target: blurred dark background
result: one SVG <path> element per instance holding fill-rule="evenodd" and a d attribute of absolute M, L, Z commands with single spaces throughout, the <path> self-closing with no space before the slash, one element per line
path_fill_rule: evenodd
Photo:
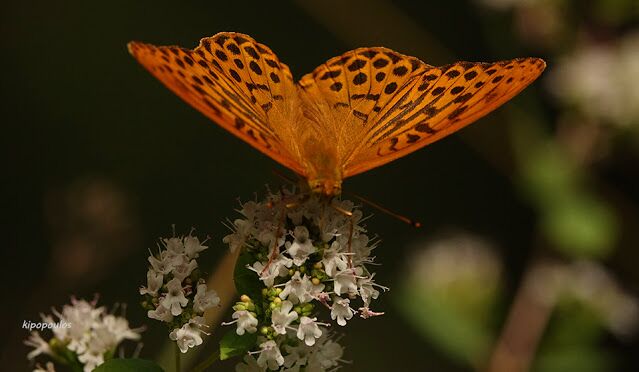
<path fill-rule="evenodd" d="M 377 281 L 392 288 L 379 299 L 376 310 L 387 312 L 383 317 L 352 320 L 344 331 L 346 371 L 426 370 L 433 371 L 471 371 L 496 358 L 504 335 L 528 334 L 513 319 L 526 319 L 528 305 L 522 313 L 513 307 L 531 281 L 538 293 L 558 293 L 542 313 L 546 319 L 533 346 L 531 368 L 540 371 L 629 371 L 638 369 L 637 308 L 635 297 L 639 294 L 639 72 L 639 6 L 634 0 L 546 1 L 487 0 L 434 2 L 372 0 L 251 2 L 247 1 L 113 1 L 32 1 L 4 3 L 1 16 L 3 153 L 9 169 L 3 173 L 3 213 L 1 330 L 2 370 L 30 371 L 22 320 L 39 320 L 38 314 L 67 303 L 71 294 L 89 299 L 99 292 L 101 304 L 128 303 L 127 316 L 132 326 L 145 325 L 143 358 L 158 358 L 168 334 L 139 307 L 138 287 L 145 282 L 147 249 L 155 246 L 157 237 L 171 235 L 171 225 L 184 234 L 193 226 L 202 235 L 211 235 L 210 248 L 201 258 L 211 273 L 228 248 L 220 241 L 227 231 L 220 221 L 236 217 L 237 197 L 246 200 L 283 181 L 271 172 L 280 166 L 224 131 L 176 97 L 138 65 L 125 48 L 129 40 L 194 47 L 201 38 L 222 31 L 245 32 L 273 49 L 298 78 L 327 59 L 359 46 L 386 46 L 438 66 L 458 60 L 489 61 L 526 56 L 545 57 L 549 67 L 541 79 L 504 107 L 465 130 L 391 164 L 345 181 L 345 189 L 422 221 L 424 227 L 416 230 L 365 206 L 374 215 L 367 227 L 384 241 L 377 251 Z M 548 270 L 561 274 L 561 290 L 538 278 L 548 278 Z M 222 331 L 217 331 L 202 353 L 212 350 Z M 232 370 L 233 362 L 221 364 L 213 370 Z"/>

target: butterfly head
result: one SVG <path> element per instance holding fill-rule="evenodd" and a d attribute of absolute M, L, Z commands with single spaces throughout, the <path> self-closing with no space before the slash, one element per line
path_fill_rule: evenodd
<path fill-rule="evenodd" d="M 308 184 L 310 189 L 313 193 L 322 195 L 327 196 L 335 196 L 341 194 L 341 180 L 319 179 L 309 179 Z"/>

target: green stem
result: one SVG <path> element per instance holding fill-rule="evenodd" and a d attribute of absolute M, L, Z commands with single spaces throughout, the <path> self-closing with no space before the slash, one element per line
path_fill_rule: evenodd
<path fill-rule="evenodd" d="M 219 352 L 215 351 L 205 360 L 193 368 L 191 372 L 202 372 L 216 361 L 219 359 Z"/>
<path fill-rule="evenodd" d="M 176 341 L 175 346 L 175 371 L 177 372 L 181 372 L 181 365 L 180 367 L 181 361 L 181 351 L 179 348 Z"/>

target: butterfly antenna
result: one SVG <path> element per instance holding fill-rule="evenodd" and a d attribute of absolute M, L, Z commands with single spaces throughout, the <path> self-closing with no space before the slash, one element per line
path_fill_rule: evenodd
<path fill-rule="evenodd" d="M 297 185 L 298 183 L 287 176 L 283 174 L 283 173 L 276 169 L 272 169 L 272 173 L 276 176 L 280 178 L 286 182 L 291 184 L 293 185 Z"/>
<path fill-rule="evenodd" d="M 380 211 L 398 219 L 403 222 L 408 224 L 416 228 L 420 228 L 422 226 L 421 222 L 411 219 L 405 216 L 392 211 L 384 207 L 361 196 L 352 193 L 348 193 L 348 195 L 353 197 L 358 200 Z"/>

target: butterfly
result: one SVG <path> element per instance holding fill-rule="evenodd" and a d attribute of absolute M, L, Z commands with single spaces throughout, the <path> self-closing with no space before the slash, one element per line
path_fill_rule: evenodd
<path fill-rule="evenodd" d="M 330 59 L 302 78 L 296 84 L 289 69 L 268 47 L 241 33 L 223 32 L 201 40 L 199 46 L 192 50 L 174 46 L 159 46 L 138 42 L 128 43 L 129 51 L 139 63 L 171 90 L 200 112 L 255 148 L 306 179 L 312 192 L 332 196 L 340 194 L 343 179 L 366 171 L 407 155 L 462 128 L 489 113 L 516 95 L 537 78 L 545 68 L 545 62 L 538 58 L 522 58 L 492 63 L 459 62 L 439 67 L 429 65 L 414 57 L 407 56 L 383 47 L 359 48 Z"/>

